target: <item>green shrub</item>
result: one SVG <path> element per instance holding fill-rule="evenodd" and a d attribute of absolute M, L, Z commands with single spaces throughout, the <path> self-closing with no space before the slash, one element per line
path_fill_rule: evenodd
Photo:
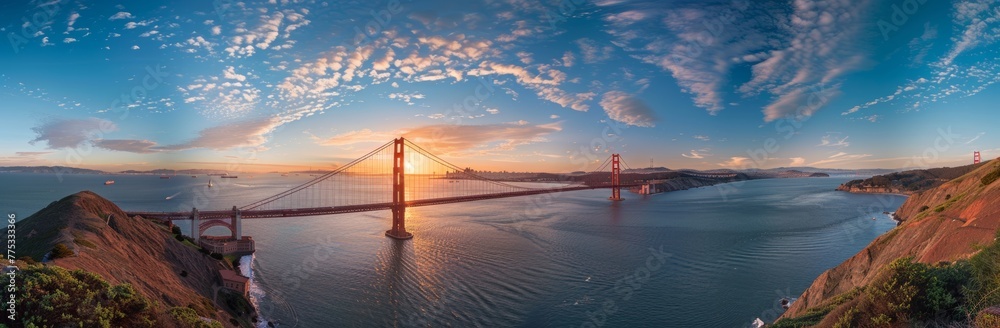
<path fill-rule="evenodd" d="M 173 234 L 178 235 L 182 235 L 181 229 L 177 226 L 173 226 L 171 230 Z"/>
<path fill-rule="evenodd" d="M 929 209 L 930 207 L 926 205 L 925 205 L 921 207 L 920 206 L 919 212 L 923 212 Z"/>
<path fill-rule="evenodd" d="M 175 235 L 175 239 L 181 242 L 182 242 L 186 239 L 181 235 Z"/>
<path fill-rule="evenodd" d="M 56 259 L 74 256 L 75 254 L 73 251 L 63 244 L 60 243 L 54 246 L 51 252 L 50 259 Z"/>
<path fill-rule="evenodd" d="M 214 259 L 218 260 L 222 260 L 223 259 L 223 255 L 219 253 L 214 253 L 213 251 L 210 256 Z"/>
<path fill-rule="evenodd" d="M 81 238 L 75 238 L 74 241 L 76 244 L 92 249 L 96 249 L 97 246 L 93 243 L 85 239 Z"/>
<path fill-rule="evenodd" d="M 140 294 L 130 284 L 111 285 L 96 274 L 80 270 L 70 271 L 60 267 L 32 265 L 22 269 L 19 289 L 22 294 L 20 298 L 22 303 L 18 305 L 19 312 L 24 313 L 21 324 L 28 327 L 156 327 L 154 304 Z"/>
<path fill-rule="evenodd" d="M 224 326 L 217 321 L 207 322 L 201 319 L 196 311 L 187 307 L 172 307 L 168 312 L 172 318 L 176 321 L 178 326 L 184 327 L 203 328 L 221 328 Z"/>
<path fill-rule="evenodd" d="M 1000 179 L 1000 166 L 999 166 L 991 172 L 984 176 L 981 180 L 982 184 L 985 185 L 989 185 L 996 181 L 996 180 Z"/>

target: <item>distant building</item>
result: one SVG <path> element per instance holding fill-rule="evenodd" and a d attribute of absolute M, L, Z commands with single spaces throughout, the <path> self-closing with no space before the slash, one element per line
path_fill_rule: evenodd
<path fill-rule="evenodd" d="M 238 240 L 228 236 L 202 236 L 198 242 L 200 246 L 212 253 L 219 253 L 225 255 L 248 255 L 254 253 L 255 249 L 255 243 L 251 236 L 243 236 Z"/>
<path fill-rule="evenodd" d="M 218 271 L 218 277 L 223 287 L 240 293 L 247 297 L 249 288 L 249 279 L 232 270 L 222 269 Z"/>

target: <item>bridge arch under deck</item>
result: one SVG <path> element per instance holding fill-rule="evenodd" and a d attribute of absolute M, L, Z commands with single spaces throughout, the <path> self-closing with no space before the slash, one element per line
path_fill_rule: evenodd
<path fill-rule="evenodd" d="M 198 229 L 198 235 L 203 237 L 207 230 L 213 227 L 223 227 L 227 229 L 230 233 L 230 234 L 235 236 L 236 230 L 234 226 L 226 220 L 220 219 L 209 219 L 211 220 L 206 220 L 200 223 Z"/>

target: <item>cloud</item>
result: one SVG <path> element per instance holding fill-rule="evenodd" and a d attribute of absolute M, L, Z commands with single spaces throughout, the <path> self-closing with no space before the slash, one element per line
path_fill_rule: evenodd
<path fill-rule="evenodd" d="M 965 145 L 968 145 L 978 140 L 987 133 L 983 132 L 981 132 L 977 134 L 977 135 L 966 142 L 965 141 Z"/>
<path fill-rule="evenodd" d="M 388 133 L 384 133 L 374 132 L 369 129 L 363 129 L 361 130 L 351 131 L 339 134 L 329 138 L 323 139 L 310 134 L 312 139 L 316 141 L 318 145 L 333 146 L 342 146 L 351 145 L 359 143 L 384 143 L 398 137 L 398 134 Z"/>
<path fill-rule="evenodd" d="M 790 18 L 788 29 L 790 38 L 784 46 L 772 52 L 771 57 L 753 66 L 752 70 L 753 78 L 738 88 L 742 92 L 751 96 L 765 91 L 776 97 L 764 110 L 766 123 L 783 117 L 794 116 L 799 118 L 810 116 L 828 104 L 832 99 L 840 94 L 838 81 L 846 74 L 867 65 L 866 53 L 858 42 L 866 12 L 870 6 L 870 1 L 837 1 L 797 0 Z"/>
<path fill-rule="evenodd" d="M 653 110 L 642 101 L 629 94 L 619 91 L 611 91 L 604 94 L 600 104 L 610 118 L 616 121 L 639 127 L 654 127 L 656 118 Z"/>
<path fill-rule="evenodd" d="M 571 67 L 574 65 L 575 61 L 575 56 L 572 52 L 568 51 L 566 52 L 565 52 L 562 58 L 563 66 L 567 67 Z"/>
<path fill-rule="evenodd" d="M 719 166 L 730 168 L 743 168 L 747 167 L 747 164 L 750 163 L 750 158 L 744 157 L 731 157 L 730 160 L 719 164 Z"/>
<path fill-rule="evenodd" d="M 46 142 L 49 149 L 73 148 L 88 140 L 98 139 L 102 134 L 117 130 L 117 126 L 113 122 L 96 118 L 88 118 L 86 119 L 56 119 L 45 122 L 31 129 L 37 134 L 36 138 L 29 142 L 32 145 L 38 142 Z"/>
<path fill-rule="evenodd" d="M 64 38 L 63 42 L 66 43 L 70 43 L 77 42 L 78 40 L 74 38 Z"/>
<path fill-rule="evenodd" d="M 223 74 L 224 78 L 229 79 L 236 80 L 241 82 L 246 80 L 246 76 L 244 75 L 238 74 L 235 72 L 235 68 L 233 66 L 229 66 L 224 70 Z"/>
<path fill-rule="evenodd" d="M 806 160 L 805 158 L 800 157 L 796 157 L 794 158 L 790 158 L 791 162 L 791 163 L 788 165 L 793 167 L 798 166 L 805 164 Z"/>
<path fill-rule="evenodd" d="M 692 137 L 698 140 L 705 141 L 709 141 L 711 140 L 710 137 L 702 135 L 696 135 Z"/>
<path fill-rule="evenodd" d="M 184 143 L 159 147 L 155 148 L 158 150 L 167 150 L 171 151 L 182 150 L 197 148 L 204 148 L 218 150 L 223 150 L 238 147 L 254 147 L 263 145 L 267 140 L 266 135 L 282 124 L 287 123 L 287 119 L 283 119 L 276 117 L 266 117 L 268 118 L 251 119 L 208 128 L 201 130 L 196 138 Z"/>
<path fill-rule="evenodd" d="M 41 151 L 43 152 L 16 152 L 15 154 L 16 156 L 27 157 L 35 157 L 53 153 L 54 152 Z"/>
<path fill-rule="evenodd" d="M 847 141 L 849 137 L 847 136 L 841 139 L 836 137 L 832 135 L 826 135 L 821 138 L 821 143 L 817 146 L 836 147 L 842 148 L 850 146 L 850 143 Z"/>
<path fill-rule="evenodd" d="M 584 62 L 590 64 L 595 63 L 609 59 L 614 49 L 612 46 L 608 45 L 602 46 L 598 46 L 596 42 L 590 39 L 584 38 L 576 41 L 577 45 L 580 47 Z"/>
<path fill-rule="evenodd" d="M 713 155 L 707 153 L 708 149 L 703 149 L 701 150 L 691 150 L 690 153 L 682 154 L 683 157 L 693 159 L 702 159 L 706 157 L 707 156 L 711 156 Z"/>
<path fill-rule="evenodd" d="M 850 154 L 841 152 L 832 156 L 827 159 L 811 163 L 808 165 L 811 166 L 818 167 L 823 165 L 857 161 L 871 156 L 873 155 L 867 154 Z"/>
<path fill-rule="evenodd" d="M 134 18 L 132 14 L 128 12 L 125 12 L 121 11 L 123 12 L 118 12 L 110 17 L 109 20 L 113 20 L 130 19 Z"/>
<path fill-rule="evenodd" d="M 158 145 L 154 142 L 147 140 L 109 139 L 99 139 L 93 141 L 94 146 L 109 150 L 144 154 L 157 152 L 157 150 L 152 148 Z"/>
<path fill-rule="evenodd" d="M 514 150 L 518 146 L 526 144 L 545 141 L 545 136 L 562 130 L 559 122 L 555 123 L 534 125 L 526 123 L 522 124 L 462 125 L 432 125 L 415 128 L 401 133 L 404 137 L 438 154 L 447 155 L 455 155 L 474 150 Z"/>

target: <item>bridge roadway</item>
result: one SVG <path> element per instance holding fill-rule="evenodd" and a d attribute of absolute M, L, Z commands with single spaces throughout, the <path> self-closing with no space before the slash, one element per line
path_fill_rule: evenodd
<path fill-rule="evenodd" d="M 245 219 L 266 218 L 311 216 L 385 210 L 393 209 L 394 203 L 384 203 L 323 207 L 273 210 L 241 210 L 241 218 Z M 552 193 L 607 188 L 612 188 L 612 186 L 576 186 L 572 187 L 541 189 L 512 192 L 427 199 L 404 202 L 406 207 L 416 207 L 492 199 Z M 161 212 L 139 211 L 125 211 L 130 218 L 137 215 L 146 218 L 152 218 L 176 220 L 191 220 L 191 212 Z M 214 210 L 212 211 L 199 211 L 200 220 L 229 218 L 235 213 L 231 210 Z M 619 188 L 627 188 L 642 185 L 640 184 L 621 184 Z"/>

